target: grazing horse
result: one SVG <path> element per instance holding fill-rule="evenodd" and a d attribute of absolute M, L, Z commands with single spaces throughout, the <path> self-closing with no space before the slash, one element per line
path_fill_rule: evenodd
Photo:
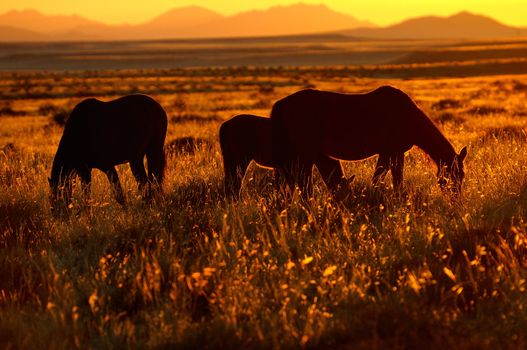
<path fill-rule="evenodd" d="M 451 188 L 454 193 L 459 193 L 464 176 L 463 161 L 468 153 L 465 146 L 458 155 L 454 148 L 434 124 L 407 94 L 393 87 L 383 86 L 373 91 L 362 94 L 344 94 L 310 89 L 302 90 L 280 100 L 274 104 L 271 115 L 273 130 L 274 158 L 278 167 L 292 184 L 296 184 L 307 191 L 311 181 L 311 166 L 321 157 L 345 160 L 360 160 L 379 154 L 373 178 L 374 185 L 382 180 L 389 170 L 392 174 L 394 189 L 398 190 L 402 186 L 403 176 L 404 155 L 414 144 L 426 152 L 438 166 L 439 185 L 442 189 Z"/>
<path fill-rule="evenodd" d="M 50 179 L 52 209 L 57 204 L 59 199 L 70 202 L 73 177 L 80 176 L 84 190 L 88 193 L 91 180 L 91 169 L 96 168 L 102 170 L 107 176 L 113 187 L 117 201 L 121 204 L 125 203 L 124 193 L 114 165 L 129 162 L 133 175 L 138 182 L 141 192 L 150 197 L 150 186 L 154 183 L 160 187 L 163 180 L 165 165 L 164 144 L 167 128 L 167 116 L 162 107 L 150 97 L 143 95 L 130 95 L 107 102 L 103 102 L 93 98 L 84 100 L 75 106 L 68 119 L 54 159 Z M 148 162 L 148 176 L 145 170 L 143 161 L 145 154 Z"/>
<path fill-rule="evenodd" d="M 271 120 L 268 118 L 244 114 L 235 116 L 222 124 L 219 131 L 220 137 L 220 143 L 223 157 L 225 176 L 225 190 L 227 195 L 232 197 L 237 198 L 241 189 L 242 181 L 250 162 L 254 160 L 258 165 L 268 168 L 276 168 L 276 164 L 273 156 Z M 354 179 L 345 179 L 341 166 L 339 161 L 322 155 L 313 162 L 318 168 L 327 187 L 334 193 L 343 186 L 345 186 Z"/>

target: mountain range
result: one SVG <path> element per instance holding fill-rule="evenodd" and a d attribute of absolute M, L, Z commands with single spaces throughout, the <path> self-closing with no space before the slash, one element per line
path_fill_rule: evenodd
<path fill-rule="evenodd" d="M 45 15 L 35 10 L 11 11 L 0 15 L 0 42 L 49 41 L 147 40 L 152 39 L 246 37 L 331 33 L 362 38 L 413 39 L 424 38 L 489 38 L 527 36 L 527 28 L 522 28 L 507 26 L 489 17 L 464 12 L 448 17 L 422 17 L 408 20 L 386 27 L 378 27 L 367 21 L 361 21 L 351 16 L 334 11 L 324 5 L 308 5 L 300 3 L 295 5 L 272 7 L 266 10 L 253 10 L 230 16 L 225 16 L 199 6 L 193 6 L 173 9 L 146 22 L 133 25 L 109 25 L 76 15 Z"/>
<path fill-rule="evenodd" d="M 264 10 L 255 10 L 241 13 L 231 16 L 225 16 L 210 10 L 196 6 L 177 8 L 160 15 L 147 22 L 135 25 L 109 25 L 84 18 L 79 16 L 45 15 L 35 10 L 10 11 L 0 16 L 0 41 L 24 41 L 33 40 L 37 41 L 48 40 L 58 41 L 71 40 L 77 37 L 81 40 L 127 40 L 193 38 L 237 37 L 309 34 L 372 26 L 369 22 L 360 21 L 350 16 L 336 12 L 323 5 L 312 5 L 299 4 L 288 6 L 279 6 Z"/>
<path fill-rule="evenodd" d="M 465 11 L 448 17 L 429 16 L 411 19 L 405 21 L 385 28 L 360 28 L 344 31 L 345 34 L 360 37 L 392 39 L 402 38 L 409 39 L 428 39 L 451 38 L 467 39 L 511 37 L 527 35 L 527 28 L 519 28 L 505 25 L 489 17 L 480 15 L 476 15 Z"/>

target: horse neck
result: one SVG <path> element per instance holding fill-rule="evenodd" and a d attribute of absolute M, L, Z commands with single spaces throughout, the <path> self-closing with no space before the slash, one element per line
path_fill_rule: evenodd
<path fill-rule="evenodd" d="M 419 130 L 418 141 L 416 145 L 429 155 L 439 168 L 445 165 L 450 166 L 454 161 L 456 154 L 454 148 L 437 127 L 426 117 L 424 127 Z"/>

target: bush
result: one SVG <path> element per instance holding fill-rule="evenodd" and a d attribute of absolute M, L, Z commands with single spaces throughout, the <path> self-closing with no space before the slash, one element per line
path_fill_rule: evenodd
<path fill-rule="evenodd" d="M 40 105 L 38 109 L 38 112 L 40 115 L 47 116 L 51 115 L 57 112 L 59 109 L 58 107 L 54 105 L 49 103 L 45 103 L 45 104 Z"/>
<path fill-rule="evenodd" d="M 432 105 L 432 109 L 437 110 L 441 110 L 455 108 L 461 108 L 463 105 L 459 100 L 447 98 L 448 99 L 442 99 Z"/>
<path fill-rule="evenodd" d="M 218 121 L 222 121 L 223 120 L 219 115 L 215 114 L 202 115 L 194 114 L 178 114 L 170 117 L 170 122 L 173 123 L 181 123 L 190 122 L 205 123 Z"/>
<path fill-rule="evenodd" d="M 69 117 L 69 112 L 65 110 L 60 110 L 55 113 L 54 114 L 52 118 L 53 122 L 57 125 L 64 127 Z"/>
<path fill-rule="evenodd" d="M 14 110 L 11 106 L 7 105 L 0 108 L 0 116 L 20 116 L 25 115 L 25 112 L 21 111 Z"/>
<path fill-rule="evenodd" d="M 504 108 L 500 107 L 489 106 L 487 105 L 483 105 L 481 106 L 477 106 L 473 107 L 466 112 L 469 114 L 479 116 L 485 116 L 497 114 L 505 113 L 508 111 Z"/>

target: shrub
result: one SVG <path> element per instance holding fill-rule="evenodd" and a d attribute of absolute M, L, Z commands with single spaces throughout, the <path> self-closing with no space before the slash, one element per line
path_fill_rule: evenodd
<path fill-rule="evenodd" d="M 6 105 L 0 108 L 0 116 L 18 116 L 25 115 L 25 112 L 21 111 L 14 110 L 10 105 Z"/>
<path fill-rule="evenodd" d="M 53 122 L 58 125 L 64 127 L 69 117 L 69 112 L 65 110 L 59 110 L 55 112 L 52 118 Z"/>
<path fill-rule="evenodd" d="M 170 117 L 170 122 L 173 123 L 180 123 L 191 122 L 204 123 L 221 121 L 223 120 L 219 115 L 215 114 L 202 115 L 194 114 L 177 114 L 179 115 L 174 115 Z"/>
<path fill-rule="evenodd" d="M 40 105 L 38 109 L 38 112 L 40 115 L 47 116 L 51 115 L 57 112 L 59 109 L 58 107 L 54 105 L 49 103 L 45 103 L 45 104 Z"/>
<path fill-rule="evenodd" d="M 469 114 L 479 116 L 485 116 L 504 113 L 508 111 L 505 108 L 486 105 L 481 105 L 483 106 L 476 106 L 471 108 L 466 112 Z"/>
<path fill-rule="evenodd" d="M 447 98 L 448 99 L 442 99 L 432 105 L 432 109 L 437 110 L 441 110 L 455 108 L 460 108 L 464 105 L 459 100 Z"/>

